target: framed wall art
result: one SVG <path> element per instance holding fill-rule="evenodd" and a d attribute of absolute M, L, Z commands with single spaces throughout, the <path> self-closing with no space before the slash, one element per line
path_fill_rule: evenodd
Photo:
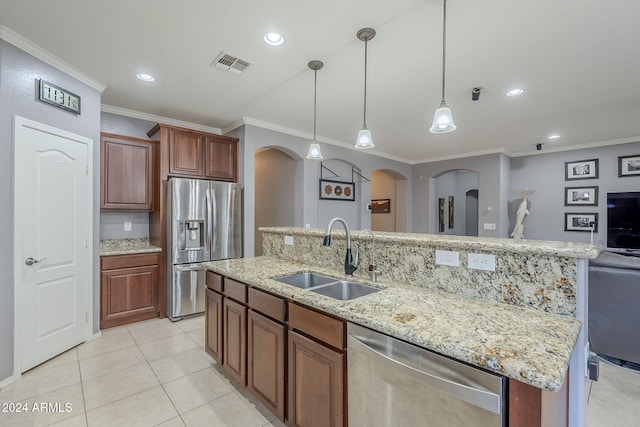
<path fill-rule="evenodd" d="M 565 187 L 565 193 L 564 206 L 598 206 L 598 186 L 584 187 Z"/>
<path fill-rule="evenodd" d="M 598 213 L 564 213 L 565 217 L 564 220 L 565 224 L 564 231 L 583 231 L 588 232 L 592 231 L 597 232 L 598 222 Z"/>
<path fill-rule="evenodd" d="M 454 226 L 454 196 L 448 196 L 448 228 L 453 230 Z"/>
<path fill-rule="evenodd" d="M 640 154 L 636 155 L 628 156 L 622 156 L 618 157 L 618 177 L 625 177 L 640 176 Z"/>
<path fill-rule="evenodd" d="M 389 199 L 372 199 L 371 201 L 372 213 L 390 213 L 390 208 L 391 200 Z"/>
<path fill-rule="evenodd" d="M 324 200 L 332 200 L 355 201 L 355 183 L 351 182 L 335 181 L 334 180 L 320 179 L 319 182 L 319 199 Z"/>
<path fill-rule="evenodd" d="M 592 179 L 596 179 L 599 177 L 598 172 L 598 159 L 590 159 L 588 160 L 583 160 L 571 162 L 565 162 L 565 181 L 575 180 Z"/>
<path fill-rule="evenodd" d="M 444 232 L 445 230 L 444 218 L 445 212 L 445 199 L 443 198 L 439 198 L 438 201 L 438 228 L 439 232 Z"/>

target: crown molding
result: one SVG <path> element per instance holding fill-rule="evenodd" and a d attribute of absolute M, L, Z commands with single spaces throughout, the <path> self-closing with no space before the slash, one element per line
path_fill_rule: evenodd
<path fill-rule="evenodd" d="M 0 25 L 0 39 L 4 40 L 31 55 L 83 83 L 100 92 L 102 92 L 106 89 L 106 85 L 74 67 L 68 63 L 45 50 L 7 27 Z"/>
<path fill-rule="evenodd" d="M 640 142 L 640 135 L 635 137 L 631 137 L 609 140 L 581 144 L 577 144 L 566 146 L 551 146 L 552 143 L 545 144 L 542 150 L 530 150 L 512 153 L 509 157 L 519 157 L 533 155 L 540 155 L 550 153 L 569 151 L 583 149 L 595 148 L 607 146 L 631 143 Z"/>
<path fill-rule="evenodd" d="M 222 135 L 223 134 L 220 128 L 211 127 L 174 119 L 123 108 L 104 104 L 101 104 L 101 111 L 104 112 L 118 115 L 167 125 L 186 128 L 203 132 Z"/>

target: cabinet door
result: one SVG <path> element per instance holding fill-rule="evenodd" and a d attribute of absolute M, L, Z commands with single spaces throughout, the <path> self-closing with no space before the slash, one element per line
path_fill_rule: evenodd
<path fill-rule="evenodd" d="M 169 174 L 192 176 L 195 177 L 204 177 L 204 146 L 203 135 L 199 133 L 176 129 L 169 129 Z"/>
<path fill-rule="evenodd" d="M 103 329 L 146 319 L 157 317 L 159 312 L 157 291 L 158 283 L 158 265 L 137 267 L 101 271 L 101 318 L 100 327 Z"/>
<path fill-rule="evenodd" d="M 220 294 L 209 289 L 206 290 L 205 326 L 206 332 L 205 331 L 206 339 L 205 350 L 220 364 L 222 364 L 223 333 L 222 327 L 223 323 L 223 296 Z"/>
<path fill-rule="evenodd" d="M 153 143 L 142 140 L 132 139 L 126 139 L 108 134 L 101 134 L 101 207 L 106 209 L 153 210 L 152 188 L 153 182 Z"/>
<path fill-rule="evenodd" d="M 237 144 L 236 140 L 227 139 L 226 137 L 207 136 L 205 146 L 205 177 L 212 178 L 218 180 L 230 181 L 234 182 L 237 181 L 236 164 L 237 166 Z"/>
<path fill-rule="evenodd" d="M 338 427 L 344 424 L 344 355 L 290 330 L 288 340 L 289 354 L 289 422 L 294 426 L 312 426 L 316 427 L 327 426 Z"/>
<path fill-rule="evenodd" d="M 248 355 L 247 360 L 247 386 L 265 406 L 275 414 L 283 422 L 285 414 L 285 395 L 284 391 L 285 381 L 285 352 L 286 330 L 285 326 L 267 318 L 254 311 L 249 311 L 248 315 L 247 338 Z"/>
<path fill-rule="evenodd" d="M 241 385 L 246 385 L 246 335 L 247 313 L 247 307 L 228 298 L 224 298 L 223 307 L 223 329 L 224 333 L 223 346 L 223 367 L 231 377 L 238 381 Z"/>

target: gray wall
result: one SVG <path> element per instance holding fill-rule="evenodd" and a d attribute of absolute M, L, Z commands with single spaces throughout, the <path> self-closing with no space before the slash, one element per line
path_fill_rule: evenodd
<path fill-rule="evenodd" d="M 33 120 L 89 138 L 94 141 L 94 201 L 93 293 L 94 301 L 94 331 L 99 331 L 99 234 L 99 191 L 100 179 L 99 156 L 100 110 L 100 92 L 33 57 L 4 40 L 0 40 L 0 270 L 1 274 L 0 285 L 0 372 L 0 382 L 13 374 L 14 314 L 13 235 L 14 225 L 13 210 L 14 206 L 13 193 L 14 182 L 12 121 L 14 114 Z M 37 101 L 35 80 L 42 78 L 67 89 L 81 96 L 82 115 L 77 116 Z"/>
<path fill-rule="evenodd" d="M 435 196 L 435 178 L 446 172 L 456 170 L 467 170 L 479 172 L 479 225 L 478 235 L 486 237 L 505 237 L 508 228 L 507 209 L 503 187 L 509 188 L 509 157 L 503 154 L 486 155 L 419 164 L 412 167 L 412 189 L 410 193 L 413 200 L 412 217 L 409 231 L 420 233 L 437 233 L 438 202 Z M 496 223 L 496 230 L 482 230 L 482 223 Z"/>
<path fill-rule="evenodd" d="M 148 212 L 112 210 L 101 210 L 100 215 L 100 239 L 133 238 L 149 238 L 149 216 Z M 157 124 L 154 122 L 148 121 L 102 112 L 100 122 L 100 131 L 104 132 L 133 137 L 144 139 L 148 139 L 147 132 Z M 131 231 L 124 231 L 124 221 L 128 221 L 132 223 Z"/>
<path fill-rule="evenodd" d="M 280 149 L 295 158 L 302 159 L 303 177 L 302 181 L 303 187 L 302 214 L 301 221 L 290 225 L 301 226 L 308 224 L 313 228 L 324 228 L 333 216 L 343 215 L 348 218 L 349 224 L 354 229 L 370 227 L 370 214 L 365 207 L 371 198 L 370 183 L 361 183 L 356 185 L 356 202 L 344 202 L 333 201 L 320 203 L 318 195 L 318 180 L 320 176 L 320 162 L 304 159 L 308 150 L 309 140 L 299 137 L 249 125 L 246 125 L 228 134 L 240 139 L 240 180 L 244 189 L 244 217 L 245 221 L 244 252 L 245 256 L 254 256 L 254 240 L 253 236 L 255 223 L 254 214 L 255 191 L 254 186 L 255 154 L 256 150 L 272 147 Z M 339 159 L 352 165 L 361 170 L 362 175 L 369 178 L 373 170 L 392 170 L 407 178 L 411 176 L 411 165 L 375 156 L 365 152 L 353 150 L 327 144 L 321 144 L 323 155 L 328 164 L 337 165 L 329 159 Z M 411 198 L 408 199 L 407 212 L 411 212 Z M 408 183 L 407 193 L 411 193 L 411 183 Z M 351 180 L 350 174 L 345 179 Z M 410 223 L 410 218 L 406 221 Z"/>
<path fill-rule="evenodd" d="M 536 189 L 529 199 L 531 203 L 530 214 L 524 221 L 524 231 L 526 239 L 556 240 L 585 243 L 590 242 L 590 232 L 564 232 L 564 212 L 575 212 L 598 213 L 598 232 L 594 234 L 594 244 L 602 247 L 606 247 L 606 192 L 631 191 L 640 191 L 640 177 L 618 177 L 618 156 L 640 155 L 640 142 L 602 147 L 511 158 L 511 182 L 508 198 L 512 200 L 521 198 L 519 191 L 526 187 Z M 576 206 L 564 206 L 564 188 L 570 186 L 599 186 L 598 207 Z M 592 179 L 565 181 L 565 163 L 589 159 L 599 159 L 599 179 Z"/>

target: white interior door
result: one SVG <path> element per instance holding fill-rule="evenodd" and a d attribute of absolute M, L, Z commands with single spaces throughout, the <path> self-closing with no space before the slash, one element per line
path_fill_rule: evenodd
<path fill-rule="evenodd" d="M 92 288 L 91 236 L 92 223 L 90 157 L 92 140 L 19 117 L 14 118 L 15 183 L 15 227 L 16 361 L 21 373 L 88 339 L 90 306 L 87 300 Z"/>

